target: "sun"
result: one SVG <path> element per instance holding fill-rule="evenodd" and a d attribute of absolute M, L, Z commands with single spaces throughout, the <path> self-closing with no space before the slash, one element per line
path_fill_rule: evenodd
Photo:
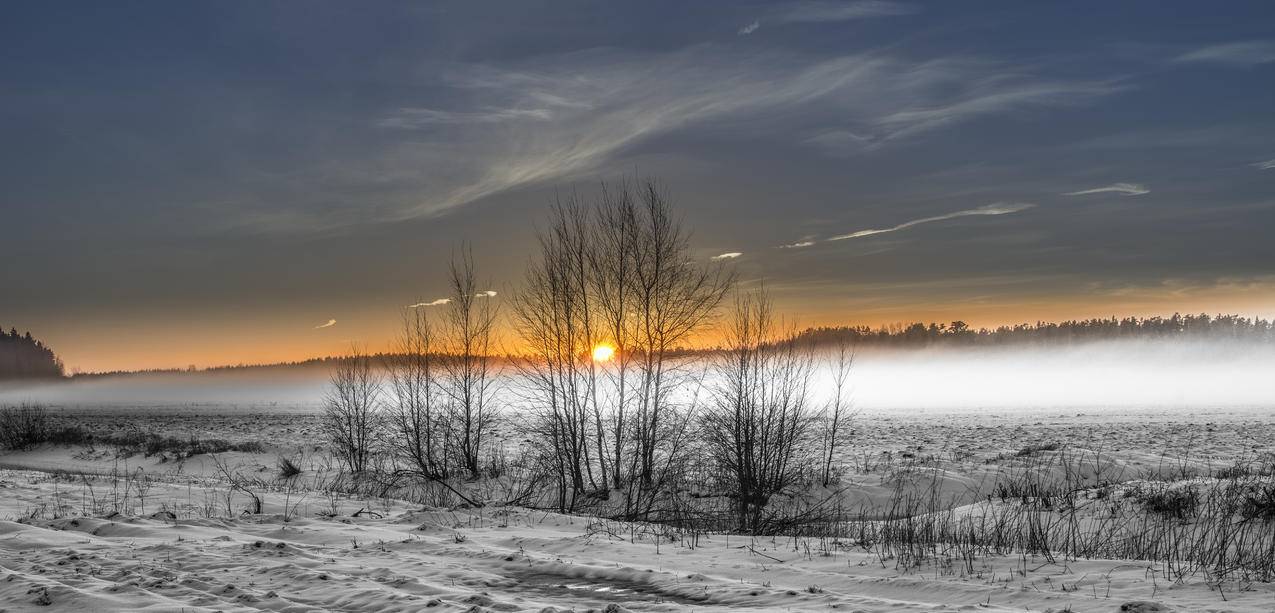
<path fill-rule="evenodd" d="M 604 343 L 595 346 L 592 351 L 592 358 L 594 362 L 605 362 L 610 360 L 614 357 L 616 350 L 612 345 Z"/>

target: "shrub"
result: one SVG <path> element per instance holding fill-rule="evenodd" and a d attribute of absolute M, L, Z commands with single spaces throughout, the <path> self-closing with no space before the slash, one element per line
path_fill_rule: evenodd
<path fill-rule="evenodd" d="M 1021 448 L 1016 455 L 1018 457 L 1030 457 L 1042 452 L 1055 451 L 1061 449 L 1061 445 L 1056 442 L 1049 442 L 1051 443 L 1046 443 L 1031 445 Z"/>
<path fill-rule="evenodd" d="M 22 450 L 29 449 L 44 442 L 49 432 L 47 411 L 42 406 L 25 404 L 18 407 L 6 407 L 0 408 L 0 443 L 4 448 Z"/>
<path fill-rule="evenodd" d="M 284 479 L 290 479 L 300 475 L 303 471 L 291 458 L 285 457 L 278 457 L 277 466 L 279 473 L 279 478 Z"/>
<path fill-rule="evenodd" d="M 1241 516 L 1250 520 L 1275 521 L 1275 483 L 1268 483 L 1257 485 L 1253 491 L 1246 495 L 1240 510 Z"/>
<path fill-rule="evenodd" d="M 1177 488 L 1166 488 L 1141 494 L 1138 499 L 1148 511 L 1177 519 L 1186 519 L 1194 514 L 1200 502 L 1199 494 L 1193 487 L 1179 487 Z"/>
<path fill-rule="evenodd" d="M 80 426 L 62 426 L 47 430 L 44 437 L 44 442 L 56 445 L 88 445 L 93 443 L 93 436 Z"/>
<path fill-rule="evenodd" d="M 119 455 L 126 457 L 140 453 L 147 457 L 169 452 L 181 460 L 196 455 L 221 453 L 231 451 L 254 453 L 265 452 L 264 448 L 259 442 L 253 441 L 235 443 L 222 439 L 200 439 L 192 436 L 187 438 L 169 437 L 133 430 L 125 433 L 109 435 L 89 440 L 93 442 L 116 447 Z"/>

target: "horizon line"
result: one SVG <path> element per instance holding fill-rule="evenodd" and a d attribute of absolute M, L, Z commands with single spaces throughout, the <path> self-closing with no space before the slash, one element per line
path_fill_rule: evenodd
<path fill-rule="evenodd" d="M 98 371 L 72 372 L 62 378 L 67 379 L 145 374 L 171 374 L 208 372 L 212 371 L 306 366 L 315 363 L 352 358 L 350 354 L 326 354 L 291 360 L 253 363 L 221 364 L 200 367 L 186 366 L 163 367 Z M 1258 316 L 1247 317 L 1239 314 L 1218 312 L 1212 315 L 1206 312 L 1190 313 L 1176 311 L 1171 315 L 1090 317 L 1052 320 L 1018 321 L 1014 323 L 1003 323 L 992 326 L 969 327 L 968 331 L 975 334 L 996 332 L 1000 330 L 1011 330 L 1018 326 L 1062 325 L 1071 323 L 1134 320 L 1142 322 L 1153 320 L 1167 320 L 1176 317 L 1209 317 L 1213 319 L 1231 317 L 1254 322 L 1271 322 L 1275 321 Z M 926 327 L 937 326 L 945 330 L 951 323 L 964 322 L 961 318 L 949 322 L 906 320 L 873 326 L 865 324 L 811 325 L 796 331 L 797 336 L 817 331 L 862 330 L 879 333 L 910 327 L 918 324 Z M 721 350 L 720 344 L 672 348 L 673 353 L 696 353 Z M 531 356 L 515 352 L 491 353 L 485 357 L 499 359 L 512 359 Z M 367 357 L 399 357 L 411 354 L 395 351 L 366 352 Z M 452 355 L 445 352 L 431 352 L 432 355 L 445 356 Z"/>

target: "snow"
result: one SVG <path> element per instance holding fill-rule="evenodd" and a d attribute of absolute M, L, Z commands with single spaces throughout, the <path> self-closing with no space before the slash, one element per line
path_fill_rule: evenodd
<path fill-rule="evenodd" d="M 517 508 L 431 509 L 392 499 L 350 497 L 300 488 L 265 488 L 261 515 L 242 514 L 249 501 L 216 480 L 210 459 L 196 456 L 179 467 L 134 461 L 126 466 L 97 464 L 103 475 L 0 469 L 0 599 L 8 610 L 115 611 L 586 611 L 986 611 L 1117 611 L 1125 603 L 1147 601 L 1179 611 L 1269 611 L 1275 600 L 1274 586 L 1261 584 L 1223 596 L 1200 581 L 1177 584 L 1156 575 L 1153 564 L 1113 560 L 1047 561 L 1041 558 L 1005 556 L 979 560 L 972 574 L 955 565 L 925 564 L 905 571 L 861 547 L 830 539 L 702 535 L 696 540 L 659 527 Z M 2 458 L 9 463 L 42 463 L 47 470 L 84 467 L 67 449 L 48 448 Z M 237 454 L 238 469 L 268 474 L 272 455 Z"/>

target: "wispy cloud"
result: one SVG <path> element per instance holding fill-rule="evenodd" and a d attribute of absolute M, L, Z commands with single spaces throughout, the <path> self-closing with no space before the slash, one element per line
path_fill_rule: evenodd
<path fill-rule="evenodd" d="M 780 246 L 780 248 L 789 249 L 795 249 L 809 247 L 815 245 L 816 241 L 810 238 L 807 238 L 802 240 Z"/>
<path fill-rule="evenodd" d="M 421 302 L 409 305 L 405 308 L 417 308 L 437 306 L 449 304 L 451 302 L 450 298 L 440 298 L 427 302 Z"/>
<path fill-rule="evenodd" d="M 918 219 L 906 222 L 887 228 L 861 230 L 828 238 L 827 241 L 837 241 L 858 238 L 897 231 L 923 224 L 970 216 L 992 216 L 1010 214 L 1029 209 L 1036 205 L 1029 203 L 995 203 L 972 209 L 964 210 L 946 214 Z"/>
<path fill-rule="evenodd" d="M 945 102 L 919 108 L 903 108 L 878 119 L 877 124 L 882 128 L 883 136 L 869 141 L 895 140 L 942 127 L 972 118 L 1025 108 L 1059 106 L 1073 104 L 1100 96 L 1124 90 L 1127 86 L 1112 81 L 1068 82 L 1008 83 L 1000 76 L 992 76 L 970 84 L 963 93 Z"/>
<path fill-rule="evenodd" d="M 552 111 L 545 109 L 490 109 L 474 112 L 448 111 L 424 108 L 401 108 L 396 112 L 380 120 L 377 125 L 384 128 L 417 129 L 440 125 L 475 124 L 483 124 L 500 123 L 522 119 L 545 120 L 552 120 Z"/>
<path fill-rule="evenodd" d="M 808 0 L 779 6 L 765 14 L 764 21 L 777 24 L 830 23 L 869 18 L 914 14 L 918 10 L 912 5 L 879 0 L 867 0 L 854 2 L 815 0 Z M 753 33 L 761 27 L 763 19 L 757 19 L 737 31 L 738 36 L 745 36 Z"/>
<path fill-rule="evenodd" d="M 1268 170 L 1275 169 L 1275 159 L 1271 159 L 1251 164 L 1255 167 L 1261 170 Z"/>
<path fill-rule="evenodd" d="M 405 308 L 421 308 L 446 305 L 452 302 L 451 298 L 441 298 L 426 302 L 421 302 L 409 305 Z M 476 293 L 474 296 L 480 298 L 485 298 L 494 297 L 498 295 L 497 291 L 489 290 L 485 290 Z"/>
<path fill-rule="evenodd" d="M 711 256 L 710 260 L 715 261 L 719 261 L 733 259 L 740 257 L 742 254 L 742 252 L 727 252 L 715 256 Z"/>
<path fill-rule="evenodd" d="M 1012 76 L 1012 69 L 1002 66 L 1003 74 L 978 62 L 956 60 L 938 60 L 914 66 L 906 72 L 876 75 L 876 86 L 882 89 L 872 97 L 878 102 L 891 101 L 897 103 L 892 107 L 873 105 L 873 112 L 860 115 L 856 121 L 846 121 L 806 138 L 805 142 L 833 154 L 856 153 L 875 150 L 888 145 L 913 139 L 924 133 L 948 127 L 977 118 L 1032 109 L 1045 109 L 1078 104 L 1127 89 L 1128 85 L 1115 81 L 1034 81 Z M 958 82 L 952 78 L 958 74 L 968 75 Z"/>
<path fill-rule="evenodd" d="M 751 116 L 801 108 L 828 116 L 833 128 L 859 134 L 874 147 L 980 116 L 1032 106 L 1049 106 L 1088 99 L 1118 91 L 1121 87 L 1107 82 L 1042 81 L 1019 75 L 1003 64 L 967 59 L 944 59 L 918 63 L 877 54 L 850 55 L 812 62 L 806 57 L 763 51 L 742 56 L 710 46 L 698 46 L 667 54 L 638 55 L 598 50 L 544 61 L 536 69 L 510 70 L 484 66 L 463 66 L 444 80 L 469 96 L 503 101 L 501 108 L 551 107 L 550 118 L 515 117 L 498 124 L 435 125 L 426 158 L 411 158 L 416 166 L 436 168 L 435 175 L 447 178 L 421 190 L 423 199 L 394 213 L 393 220 L 430 216 L 520 186 L 571 178 L 596 169 L 636 143 L 658 135 L 721 119 Z"/>
<path fill-rule="evenodd" d="M 876 144 L 871 136 L 857 133 L 842 129 L 834 129 L 825 132 L 819 133 L 805 139 L 805 143 L 819 147 L 831 153 L 837 153 L 866 150 L 873 148 Z"/>
<path fill-rule="evenodd" d="M 1119 82 L 1045 79 L 1006 63 L 969 58 L 948 58 L 920 61 L 883 51 L 818 58 L 771 49 L 745 49 L 704 44 L 664 53 L 639 53 L 601 48 L 536 58 L 534 63 L 429 65 L 422 70 L 439 86 L 417 105 L 405 101 L 368 120 L 368 126 L 378 130 L 376 150 L 329 161 L 307 172 L 278 178 L 288 201 L 306 203 L 286 206 L 252 197 L 229 225 L 244 232 L 321 232 L 353 224 L 388 222 L 431 217 L 508 190 L 582 178 L 607 168 L 637 145 L 666 134 L 708 129 L 723 122 L 768 118 L 755 124 L 772 138 L 805 140 L 828 151 L 866 151 L 919 139 L 920 135 L 980 117 L 1084 102 L 1122 90 Z M 820 125 L 818 133 L 790 123 L 800 116 L 803 125 Z"/>
<path fill-rule="evenodd" d="M 1062 195 L 1075 196 L 1108 193 L 1118 193 L 1127 196 L 1135 196 L 1150 193 L 1150 191 L 1145 185 L 1133 183 L 1117 183 L 1112 185 L 1101 187 L 1065 193 Z"/>
<path fill-rule="evenodd" d="M 896 2 L 869 0 L 854 2 L 846 2 L 811 0 L 784 5 L 769 18 L 782 23 L 816 23 L 835 22 L 877 17 L 904 15 L 918 12 L 914 6 Z"/>
<path fill-rule="evenodd" d="M 1244 41 L 1207 46 L 1181 55 L 1174 59 L 1175 62 L 1195 62 L 1214 63 L 1244 66 L 1256 65 L 1275 62 L 1275 42 L 1269 41 Z"/>
<path fill-rule="evenodd" d="M 331 327 L 336 325 L 337 320 L 333 319 L 329 319 L 326 323 L 315 326 L 313 329 L 322 329 Z"/>

